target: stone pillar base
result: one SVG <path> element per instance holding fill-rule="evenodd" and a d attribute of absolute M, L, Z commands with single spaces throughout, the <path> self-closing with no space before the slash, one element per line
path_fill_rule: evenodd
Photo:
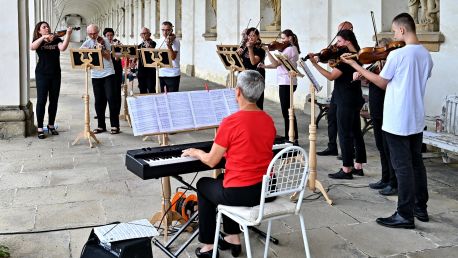
<path fill-rule="evenodd" d="M 17 137 L 25 137 L 33 135 L 36 131 L 36 128 L 34 124 L 34 117 L 33 106 L 30 101 L 26 106 L 13 107 L 9 106 L 0 106 L 0 139 L 5 139 Z"/>

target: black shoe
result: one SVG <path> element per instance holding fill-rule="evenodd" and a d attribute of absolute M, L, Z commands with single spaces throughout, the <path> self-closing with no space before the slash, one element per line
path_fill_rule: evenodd
<path fill-rule="evenodd" d="M 233 257 L 238 257 L 240 254 L 242 249 L 241 244 L 233 244 L 228 242 L 224 239 L 225 235 L 222 233 L 220 233 L 218 243 L 218 249 L 223 250 L 231 249 L 231 253 Z"/>
<path fill-rule="evenodd" d="M 414 210 L 414 217 L 415 217 L 419 220 L 423 222 L 428 222 L 429 220 L 429 218 L 428 213 L 426 209 L 422 209 L 415 207 Z"/>
<path fill-rule="evenodd" d="M 384 189 L 385 187 L 389 185 L 389 183 L 382 182 L 381 180 L 375 183 L 370 183 L 369 186 L 371 189 Z"/>
<path fill-rule="evenodd" d="M 387 196 L 397 195 L 398 193 L 398 192 L 397 188 L 393 188 L 391 185 L 387 185 L 387 186 L 379 191 L 379 194 Z"/>
<path fill-rule="evenodd" d="M 342 156 L 340 155 L 339 154 L 336 158 L 339 160 L 342 160 Z"/>
<path fill-rule="evenodd" d="M 354 175 L 360 176 L 364 176 L 364 174 L 363 169 L 358 169 L 352 168 L 351 173 Z"/>
<path fill-rule="evenodd" d="M 106 129 L 104 128 L 97 128 L 92 131 L 94 134 L 98 134 L 101 133 L 106 132 Z"/>
<path fill-rule="evenodd" d="M 210 258 L 212 257 L 213 249 L 205 252 L 200 252 L 201 248 L 202 247 L 198 247 L 195 251 L 196 256 L 200 258 L 208 258 L 206 257 Z M 216 256 L 217 258 L 219 257 L 219 253 L 217 250 Z"/>
<path fill-rule="evenodd" d="M 45 139 L 46 137 L 43 131 L 37 131 L 37 137 L 40 139 Z"/>
<path fill-rule="evenodd" d="M 415 224 L 413 219 L 406 219 L 404 218 L 396 212 L 391 216 L 386 218 L 377 218 L 376 221 L 378 224 L 386 227 L 397 228 L 413 229 L 415 228 Z"/>
<path fill-rule="evenodd" d="M 326 148 L 325 150 L 315 153 L 320 156 L 336 156 L 338 155 L 338 151 L 336 149 L 332 149 Z"/>
<path fill-rule="evenodd" d="M 352 173 L 345 173 L 341 168 L 337 173 L 329 174 L 328 175 L 329 178 L 336 179 L 349 179 L 349 180 L 353 179 L 353 177 Z"/>
<path fill-rule="evenodd" d="M 48 132 L 49 133 L 53 135 L 59 135 L 59 134 L 55 127 L 51 127 L 48 125 L 47 124 Z"/>

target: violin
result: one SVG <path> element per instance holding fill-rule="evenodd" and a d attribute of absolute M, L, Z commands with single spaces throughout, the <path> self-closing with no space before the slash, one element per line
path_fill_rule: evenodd
<path fill-rule="evenodd" d="M 166 38 L 166 43 L 167 45 L 172 46 L 173 43 L 176 38 L 176 35 L 174 33 L 170 33 Z"/>
<path fill-rule="evenodd" d="M 274 41 L 268 44 L 264 43 L 262 43 L 261 46 L 267 46 L 269 51 L 273 51 L 277 50 L 281 52 L 282 52 L 288 47 L 292 45 L 289 43 L 284 43 L 276 41 Z"/>
<path fill-rule="evenodd" d="M 106 49 L 105 42 L 104 38 L 100 36 L 99 35 L 96 39 L 96 41 L 99 45 L 96 46 L 96 48 L 102 48 L 100 49 L 104 50 Z"/>
<path fill-rule="evenodd" d="M 361 64 L 369 64 L 382 60 L 386 60 L 387 57 L 389 53 L 393 50 L 404 47 L 406 45 L 404 41 L 394 41 L 389 43 L 384 47 L 369 47 L 363 48 L 356 54 L 348 56 L 347 58 L 354 58 L 356 57 Z"/>
<path fill-rule="evenodd" d="M 339 60 L 339 58 L 342 54 L 350 52 L 349 51 L 347 47 L 338 47 L 338 46 L 334 44 L 335 45 L 331 45 L 328 47 L 323 49 L 319 52 L 318 53 L 314 53 L 313 56 L 318 56 L 320 62 L 324 63 L 328 63 L 330 61 L 334 61 Z M 303 61 L 307 61 L 310 57 L 311 56 L 307 56 L 300 59 Z M 333 62 L 334 65 L 337 62 Z"/>
<path fill-rule="evenodd" d="M 54 37 L 52 38 L 61 37 L 62 37 L 66 35 L 67 31 L 68 30 L 60 30 L 53 33 L 49 33 Z M 79 30 L 82 28 L 78 27 L 72 27 L 72 30 Z M 49 43 L 50 41 L 49 37 L 44 40 Z"/>

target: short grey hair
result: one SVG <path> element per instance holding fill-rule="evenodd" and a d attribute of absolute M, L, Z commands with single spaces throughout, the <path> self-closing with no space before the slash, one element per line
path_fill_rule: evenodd
<path fill-rule="evenodd" d="M 87 26 L 87 29 L 92 28 L 94 28 L 98 33 L 100 31 L 98 26 L 95 24 L 91 24 Z"/>
<path fill-rule="evenodd" d="M 238 74 L 237 79 L 237 87 L 241 89 L 241 94 L 242 92 L 243 97 L 251 103 L 255 103 L 260 97 L 263 92 L 265 87 L 264 78 L 260 73 L 254 70 L 245 70 Z"/>

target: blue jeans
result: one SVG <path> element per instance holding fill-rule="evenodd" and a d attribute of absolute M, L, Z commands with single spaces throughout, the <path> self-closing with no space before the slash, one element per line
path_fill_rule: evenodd
<path fill-rule="evenodd" d="M 385 132 L 390 155 L 391 162 L 398 181 L 398 200 L 397 211 L 404 219 L 413 219 L 414 207 L 424 210 L 427 208 L 428 195 L 426 169 L 423 162 L 421 150 L 422 144 L 423 133 L 421 133 L 405 136 L 400 136 Z"/>

